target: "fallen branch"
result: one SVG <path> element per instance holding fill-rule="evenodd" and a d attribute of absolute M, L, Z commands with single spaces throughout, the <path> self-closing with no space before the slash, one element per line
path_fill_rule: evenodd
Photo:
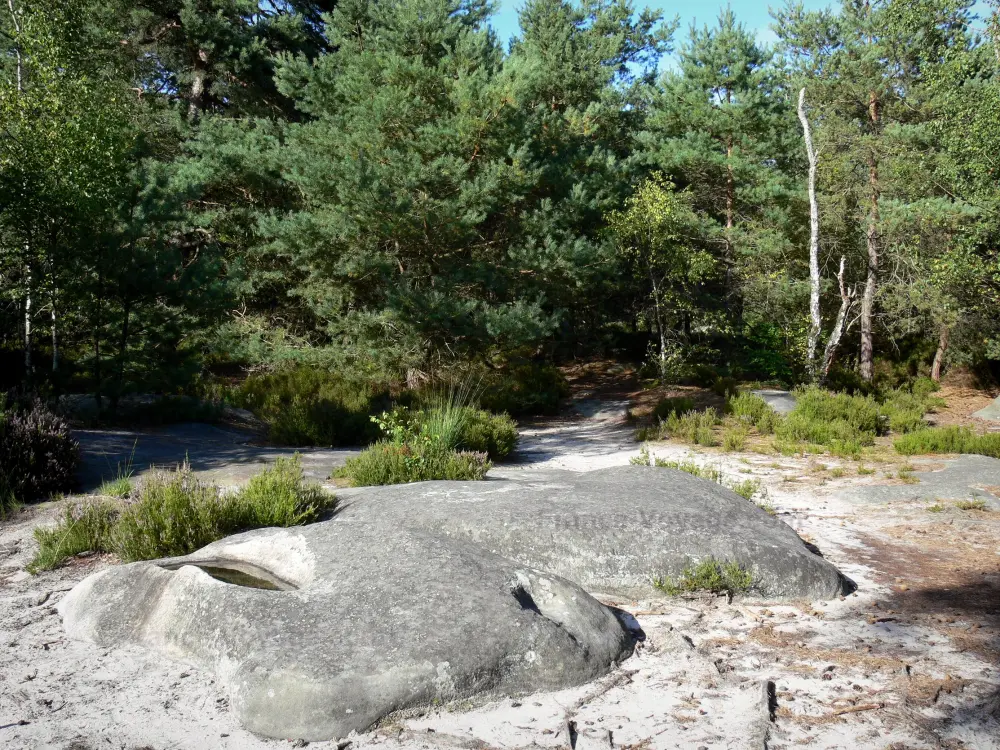
<path fill-rule="evenodd" d="M 833 711 L 828 715 L 835 716 L 846 714 L 858 713 L 871 710 L 883 709 L 886 705 L 883 703 L 874 703 L 872 704 L 864 704 L 838 709 Z"/>

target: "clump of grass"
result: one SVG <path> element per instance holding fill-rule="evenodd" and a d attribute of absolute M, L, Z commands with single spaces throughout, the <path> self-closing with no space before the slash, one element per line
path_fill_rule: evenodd
<path fill-rule="evenodd" d="M 729 484 L 729 489 L 748 500 L 752 500 L 760 491 L 762 486 L 760 481 L 755 479 L 749 479 Z"/>
<path fill-rule="evenodd" d="M 218 486 L 196 480 L 187 464 L 173 472 L 153 474 L 143 479 L 128 502 L 114 501 L 103 498 L 67 508 L 61 521 L 53 528 L 39 528 L 34 532 L 40 549 L 28 567 L 30 573 L 53 568 L 68 557 L 86 551 L 115 553 L 125 562 L 188 554 L 220 538 L 253 528 L 294 526 L 314 522 L 335 506 L 336 500 L 321 488 L 304 484 L 300 462 L 297 456 L 291 459 L 278 459 L 274 466 L 253 477 L 245 487 L 235 492 L 223 492 Z"/>
<path fill-rule="evenodd" d="M 53 528 L 40 527 L 35 529 L 34 536 L 40 548 L 26 568 L 32 574 L 54 568 L 66 559 L 80 553 L 112 550 L 111 532 L 121 511 L 121 506 L 104 500 L 98 500 L 67 507 L 60 522 Z"/>
<path fill-rule="evenodd" d="M 913 475 L 912 471 L 908 471 L 901 467 L 898 472 L 898 479 L 902 481 L 906 484 L 915 484 L 920 482 L 919 478 Z"/>
<path fill-rule="evenodd" d="M 968 500 L 961 500 L 956 502 L 955 505 L 959 510 L 974 510 L 985 511 L 990 509 L 985 499 L 979 498 L 973 498 Z"/>
<path fill-rule="evenodd" d="M 687 412 L 682 415 L 672 415 L 661 425 L 670 436 L 682 439 L 687 442 L 707 447 L 711 447 L 717 444 L 713 429 L 721 421 L 715 408 L 709 408 L 701 412 Z"/>
<path fill-rule="evenodd" d="M 104 481 L 96 490 L 95 494 L 123 499 L 128 497 L 133 492 L 133 487 L 131 479 L 126 476 L 120 476 L 113 480 Z"/>
<path fill-rule="evenodd" d="M 846 471 L 843 467 L 835 467 L 830 470 L 830 476 L 833 478 L 840 478 L 846 475 Z"/>
<path fill-rule="evenodd" d="M 679 415 L 694 409 L 694 403 L 693 399 L 686 397 L 667 397 L 660 400 L 653 409 L 652 414 L 654 420 L 659 421 L 665 420 L 672 415 Z"/>
<path fill-rule="evenodd" d="M 727 411 L 742 422 L 757 427 L 760 422 L 770 416 L 776 413 L 761 396 L 748 392 L 744 392 L 731 397 L 727 403 Z"/>
<path fill-rule="evenodd" d="M 724 430 L 723 435 L 723 449 L 729 452 L 743 451 L 746 447 L 749 434 L 747 427 L 743 425 L 738 424 Z"/>
<path fill-rule="evenodd" d="M 735 561 L 719 561 L 713 558 L 708 558 L 693 566 L 687 566 L 676 579 L 656 578 L 653 582 L 654 587 L 671 596 L 705 591 L 717 594 L 726 594 L 731 598 L 735 595 L 745 593 L 754 586 L 753 574 Z"/>
<path fill-rule="evenodd" d="M 941 503 L 937 503 L 927 508 L 928 512 L 935 513 L 939 513 L 945 510 L 945 506 Z"/>
<path fill-rule="evenodd" d="M 383 441 L 370 447 L 360 454 L 347 460 L 345 466 L 335 472 L 335 476 L 347 479 L 353 486 L 372 486 L 397 484 L 433 480 L 483 480 L 492 466 L 486 453 L 453 450 L 434 443 L 398 443 Z"/>
<path fill-rule="evenodd" d="M 876 473 L 875 469 L 863 466 L 864 465 L 859 465 L 857 469 L 857 474 L 863 476 L 868 475 L 872 475 Z"/>
<path fill-rule="evenodd" d="M 924 428 L 901 436 L 894 441 L 895 450 L 902 455 L 937 454 L 955 453 L 960 454 L 977 454 L 1000 458 L 1000 433 L 979 434 L 968 427 L 942 427 Z"/>

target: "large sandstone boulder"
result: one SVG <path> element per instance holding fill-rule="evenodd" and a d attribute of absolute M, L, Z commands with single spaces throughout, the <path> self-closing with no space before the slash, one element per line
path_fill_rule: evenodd
<path fill-rule="evenodd" d="M 614 613 L 569 581 L 495 555 L 474 544 L 420 531 L 371 525 L 358 519 L 336 519 L 295 530 L 264 529 L 227 538 L 187 557 L 114 567 L 87 577 L 59 605 L 68 634 L 106 647 L 131 643 L 213 670 L 229 692 L 231 708 L 248 729 L 270 737 L 324 740 L 364 730 L 395 711 L 483 694 L 527 692 L 573 686 L 598 678 L 631 653 L 632 640 Z M 205 570 L 245 584 L 237 585 L 217 579 Z M 247 587 L 248 583 L 272 586 L 268 589 Z"/>
<path fill-rule="evenodd" d="M 437 482 L 347 491 L 340 512 L 331 520 L 296 529 L 266 529 L 229 537 L 186 557 L 113 567 L 83 580 L 59 605 L 68 634 L 108 647 L 131 642 L 215 670 L 239 719 L 250 729 L 269 736 L 320 740 L 366 729 L 393 712 L 471 696 L 564 688 L 593 680 L 630 654 L 633 642 L 615 614 L 585 591 L 655 597 L 652 578 L 674 576 L 698 559 L 736 560 L 754 573 L 758 594 L 780 597 L 832 597 L 846 585 L 838 570 L 807 549 L 792 529 L 721 486 L 672 470 L 648 467 L 622 467 L 586 473 L 529 471 L 487 482 Z"/>
<path fill-rule="evenodd" d="M 568 471 L 522 471 L 512 478 L 472 482 L 431 482 L 343 491 L 338 495 L 345 505 L 340 517 L 466 539 L 500 555 L 572 580 L 588 591 L 631 597 L 657 596 L 651 584 L 655 577 L 675 578 L 690 564 L 707 558 L 738 562 L 755 575 L 754 593 L 764 597 L 826 599 L 840 595 L 849 584 L 835 567 L 809 549 L 790 527 L 723 486 L 670 468 L 622 466 L 581 473 Z"/>

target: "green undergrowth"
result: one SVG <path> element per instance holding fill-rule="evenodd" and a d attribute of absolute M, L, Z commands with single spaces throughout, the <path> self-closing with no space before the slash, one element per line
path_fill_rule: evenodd
<path fill-rule="evenodd" d="M 494 460 L 506 458 L 516 447 L 518 436 L 516 425 L 509 416 L 492 414 L 474 406 L 471 391 L 458 387 L 432 396 L 426 409 L 399 407 L 372 418 L 385 438 L 348 461 L 335 475 L 356 486 L 386 485 L 431 480 L 479 480 L 484 479 Z"/>
<path fill-rule="evenodd" d="M 903 455 L 942 454 L 976 454 L 1000 458 L 1000 433 L 980 434 L 967 427 L 950 426 L 946 427 L 924 428 L 898 437 L 894 442 L 895 451 Z"/>
<path fill-rule="evenodd" d="M 712 408 L 699 411 L 689 408 L 679 399 L 665 399 L 654 413 L 655 424 L 636 430 L 636 439 L 642 441 L 672 438 L 693 444 L 709 447 L 721 444 L 724 450 L 731 452 L 747 450 L 757 437 L 773 435 L 772 450 L 783 455 L 822 453 L 857 459 L 881 436 L 892 433 L 902 435 L 926 431 L 925 415 L 944 403 L 932 394 L 937 386 L 928 378 L 918 378 L 908 385 L 874 395 L 865 395 L 829 391 L 813 386 L 796 390 L 796 406 L 788 415 L 780 416 L 758 395 L 748 392 L 730 393 L 726 403 L 724 419 Z"/>
<path fill-rule="evenodd" d="M 652 582 L 655 588 L 671 596 L 703 592 L 718 594 L 725 594 L 730 597 L 750 591 L 754 584 L 753 574 L 735 561 L 720 561 L 713 558 L 708 558 L 692 566 L 686 567 L 676 579 L 656 578 Z"/>
<path fill-rule="evenodd" d="M 718 444 L 714 428 L 721 423 L 721 419 L 715 409 L 711 407 L 702 411 L 687 411 L 683 413 L 672 412 L 664 419 L 652 426 L 640 428 L 635 432 L 636 441 L 662 440 L 668 438 L 676 438 L 688 443 L 700 445 L 706 447 L 712 447 Z"/>
<path fill-rule="evenodd" d="M 39 550 L 27 569 L 33 573 L 53 568 L 69 557 L 84 552 L 111 552 L 127 562 L 188 554 L 222 537 L 255 528 L 297 526 L 319 520 L 335 508 L 336 499 L 321 488 L 304 482 L 300 462 L 297 456 L 291 459 L 279 458 L 274 466 L 256 475 L 240 490 L 226 492 L 216 485 L 198 480 L 187 464 L 170 473 L 155 473 L 143 478 L 125 497 L 103 496 L 67 507 L 56 527 L 35 529 Z"/>
<path fill-rule="evenodd" d="M 483 480 L 492 465 L 486 453 L 448 449 L 432 443 L 398 443 L 383 441 L 370 447 L 357 456 L 348 459 L 345 466 L 335 471 L 335 476 L 347 480 L 352 486 L 372 486 L 397 484 L 433 480 Z"/>
<path fill-rule="evenodd" d="M 392 400 L 388 387 L 342 376 L 322 369 L 302 366 L 263 373 L 253 373 L 236 387 L 224 392 L 225 400 L 235 406 L 250 410 L 267 425 L 269 439 L 277 443 L 296 446 L 318 445 L 327 446 L 365 445 L 378 439 L 378 429 L 371 421 L 371 416 L 391 408 Z"/>

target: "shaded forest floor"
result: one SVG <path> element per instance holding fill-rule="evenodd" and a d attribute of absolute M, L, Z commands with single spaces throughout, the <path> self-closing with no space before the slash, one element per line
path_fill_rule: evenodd
<path fill-rule="evenodd" d="M 650 445 L 654 455 L 717 467 L 731 479 L 758 479 L 777 515 L 859 585 L 855 594 L 829 602 L 768 602 L 710 597 L 641 601 L 599 597 L 633 613 L 646 636 L 639 651 L 606 678 L 580 688 L 480 703 L 466 702 L 391 721 L 375 731 L 351 739 L 354 748 L 568 748 L 608 748 L 894 748 L 1000 748 L 1000 461 L 984 457 L 903 458 L 885 451 L 863 460 L 737 453 L 665 442 Z M 0 748 L 280 748 L 289 742 L 257 739 L 237 726 L 210 674 L 133 649 L 104 650 L 65 639 L 54 605 L 77 580 L 114 561 L 98 556 L 76 558 L 69 566 L 32 577 L 21 570 L 33 553 L 32 528 L 55 517 L 60 504 L 49 502 L 0 524 Z M 668 393 L 643 390 L 635 373 L 593 365 L 568 372 L 573 390 L 572 408 L 562 417 L 524 423 L 518 461 L 495 468 L 497 476 L 546 468 L 590 469 L 625 463 L 639 451 L 624 409 L 640 412 Z M 176 428 L 158 433 L 96 432 L 89 444 L 105 462 L 122 450 L 177 461 L 187 452 L 194 465 L 220 481 L 235 482 L 285 450 L 261 446 L 237 432 Z M 941 423 L 964 423 L 990 396 L 945 388 Z M 306 471 L 320 480 L 351 451 L 306 452 Z M 684 389 L 707 406 L 715 396 L 708 390 Z M 958 507 L 969 500 L 980 500 L 985 510 Z"/>

